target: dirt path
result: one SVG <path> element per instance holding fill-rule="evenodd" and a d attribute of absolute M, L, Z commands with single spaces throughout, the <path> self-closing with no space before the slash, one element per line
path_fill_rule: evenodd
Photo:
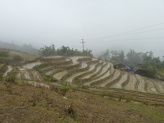
<path fill-rule="evenodd" d="M 145 92 L 146 92 L 145 89 L 145 85 L 146 83 L 143 77 L 137 74 L 136 76 L 138 79 L 139 80 L 138 91 Z"/>
<path fill-rule="evenodd" d="M 120 71 L 118 70 L 114 70 L 116 71 L 113 77 L 106 81 L 95 86 L 100 87 L 105 87 L 105 86 L 116 78 L 120 75 Z"/>
<path fill-rule="evenodd" d="M 32 86 L 39 87 L 43 87 L 50 88 L 50 86 L 46 84 L 35 82 L 31 81 L 27 81 L 27 85 L 28 84 Z"/>
<path fill-rule="evenodd" d="M 42 80 L 36 71 L 32 71 L 34 79 L 35 80 L 39 80 L 37 81 L 42 82 Z"/>
<path fill-rule="evenodd" d="M 30 69 L 32 69 L 34 66 L 42 64 L 41 62 L 33 62 L 35 63 L 30 63 L 23 66 L 23 68 Z"/>
<path fill-rule="evenodd" d="M 110 88 L 115 88 L 122 89 L 122 88 L 121 84 L 127 80 L 128 73 L 126 72 L 124 73 L 122 73 L 122 77 L 117 83 L 113 84 Z"/>
<path fill-rule="evenodd" d="M 58 73 L 57 73 L 52 77 L 55 78 L 59 80 L 65 75 L 69 72 L 66 70 L 63 71 Z"/>
<path fill-rule="evenodd" d="M 124 89 L 129 90 L 136 90 L 135 85 L 136 87 L 137 80 L 135 76 L 133 75 L 128 75 L 130 76 L 128 84 L 124 87 Z"/>
<path fill-rule="evenodd" d="M 11 66 L 7 66 L 8 68 L 6 72 L 4 73 L 3 77 L 7 76 L 7 73 L 11 72 L 13 69 L 13 67 Z"/>

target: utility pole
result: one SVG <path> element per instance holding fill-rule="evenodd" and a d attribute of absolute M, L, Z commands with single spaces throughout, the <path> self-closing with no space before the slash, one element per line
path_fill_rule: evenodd
<path fill-rule="evenodd" d="M 85 39 L 81 39 L 82 41 L 83 42 L 79 42 L 82 43 L 83 47 L 83 60 L 84 58 L 84 44 L 85 42 L 83 40 Z"/>

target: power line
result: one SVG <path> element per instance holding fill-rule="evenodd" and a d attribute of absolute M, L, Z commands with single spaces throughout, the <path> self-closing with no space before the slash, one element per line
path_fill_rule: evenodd
<path fill-rule="evenodd" d="M 132 39 L 122 40 L 118 40 L 106 41 L 104 42 L 108 42 L 119 41 L 124 41 L 133 40 L 137 40 L 150 39 L 155 39 L 160 38 L 164 38 L 164 37 L 155 37 L 151 38 L 146 38 L 136 39 Z M 102 42 L 101 41 L 101 43 L 102 43 Z"/>
<path fill-rule="evenodd" d="M 153 25 L 141 28 L 129 31 L 122 33 L 117 34 L 105 37 L 97 38 L 100 39 L 106 38 L 113 37 L 126 34 L 127 33 L 128 33 L 140 30 L 152 27 L 164 24 L 164 22 L 162 23 L 160 23 Z"/>
<path fill-rule="evenodd" d="M 132 33 L 123 34 L 126 35 L 135 34 L 139 33 L 150 32 L 161 30 L 164 30 L 164 28 L 160 29 L 145 31 Z"/>

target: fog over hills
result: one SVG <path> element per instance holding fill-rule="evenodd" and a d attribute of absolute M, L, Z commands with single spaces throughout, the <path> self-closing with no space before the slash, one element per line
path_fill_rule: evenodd
<path fill-rule="evenodd" d="M 33 47 L 39 48 L 45 45 L 49 45 L 54 44 L 57 49 L 63 45 L 68 46 L 75 49 L 82 50 L 81 38 L 85 40 L 85 49 L 91 49 L 95 55 L 98 54 L 106 49 L 115 50 L 124 50 L 126 53 L 130 49 L 134 49 L 135 51 L 140 52 L 153 51 L 155 56 L 160 56 L 161 58 L 164 54 L 163 52 L 164 30 L 164 1 L 160 0 L 155 1 L 153 0 L 123 0 L 125 1 L 119 0 L 104 0 L 100 1 L 90 0 L 91 1 L 83 0 L 78 1 L 74 0 L 64 0 L 60 1 L 56 0 L 47 0 L 49 1 L 41 0 L 25 0 L 21 1 L 15 0 L 7 0 L 3 1 L 0 1 L 0 28 L 0 39 L 2 42 L 11 43 L 13 39 L 15 44 L 21 45 L 26 44 L 32 44 Z"/>

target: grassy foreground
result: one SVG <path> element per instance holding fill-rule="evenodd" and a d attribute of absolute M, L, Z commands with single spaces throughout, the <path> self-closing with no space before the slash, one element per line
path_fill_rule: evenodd
<path fill-rule="evenodd" d="M 4 83 L 0 82 L 0 122 L 5 123 L 45 123 L 105 123 L 111 122 L 130 123 L 139 123 L 143 122 L 148 123 L 160 123 L 164 122 L 164 107 L 155 107 L 145 106 L 141 104 L 137 104 L 130 102 L 123 102 L 119 101 L 111 100 L 102 96 L 87 93 L 70 88 L 70 90 L 63 97 L 58 88 L 52 88 L 50 89 L 30 86 L 24 83 L 19 83 L 15 84 L 11 83 Z"/>

